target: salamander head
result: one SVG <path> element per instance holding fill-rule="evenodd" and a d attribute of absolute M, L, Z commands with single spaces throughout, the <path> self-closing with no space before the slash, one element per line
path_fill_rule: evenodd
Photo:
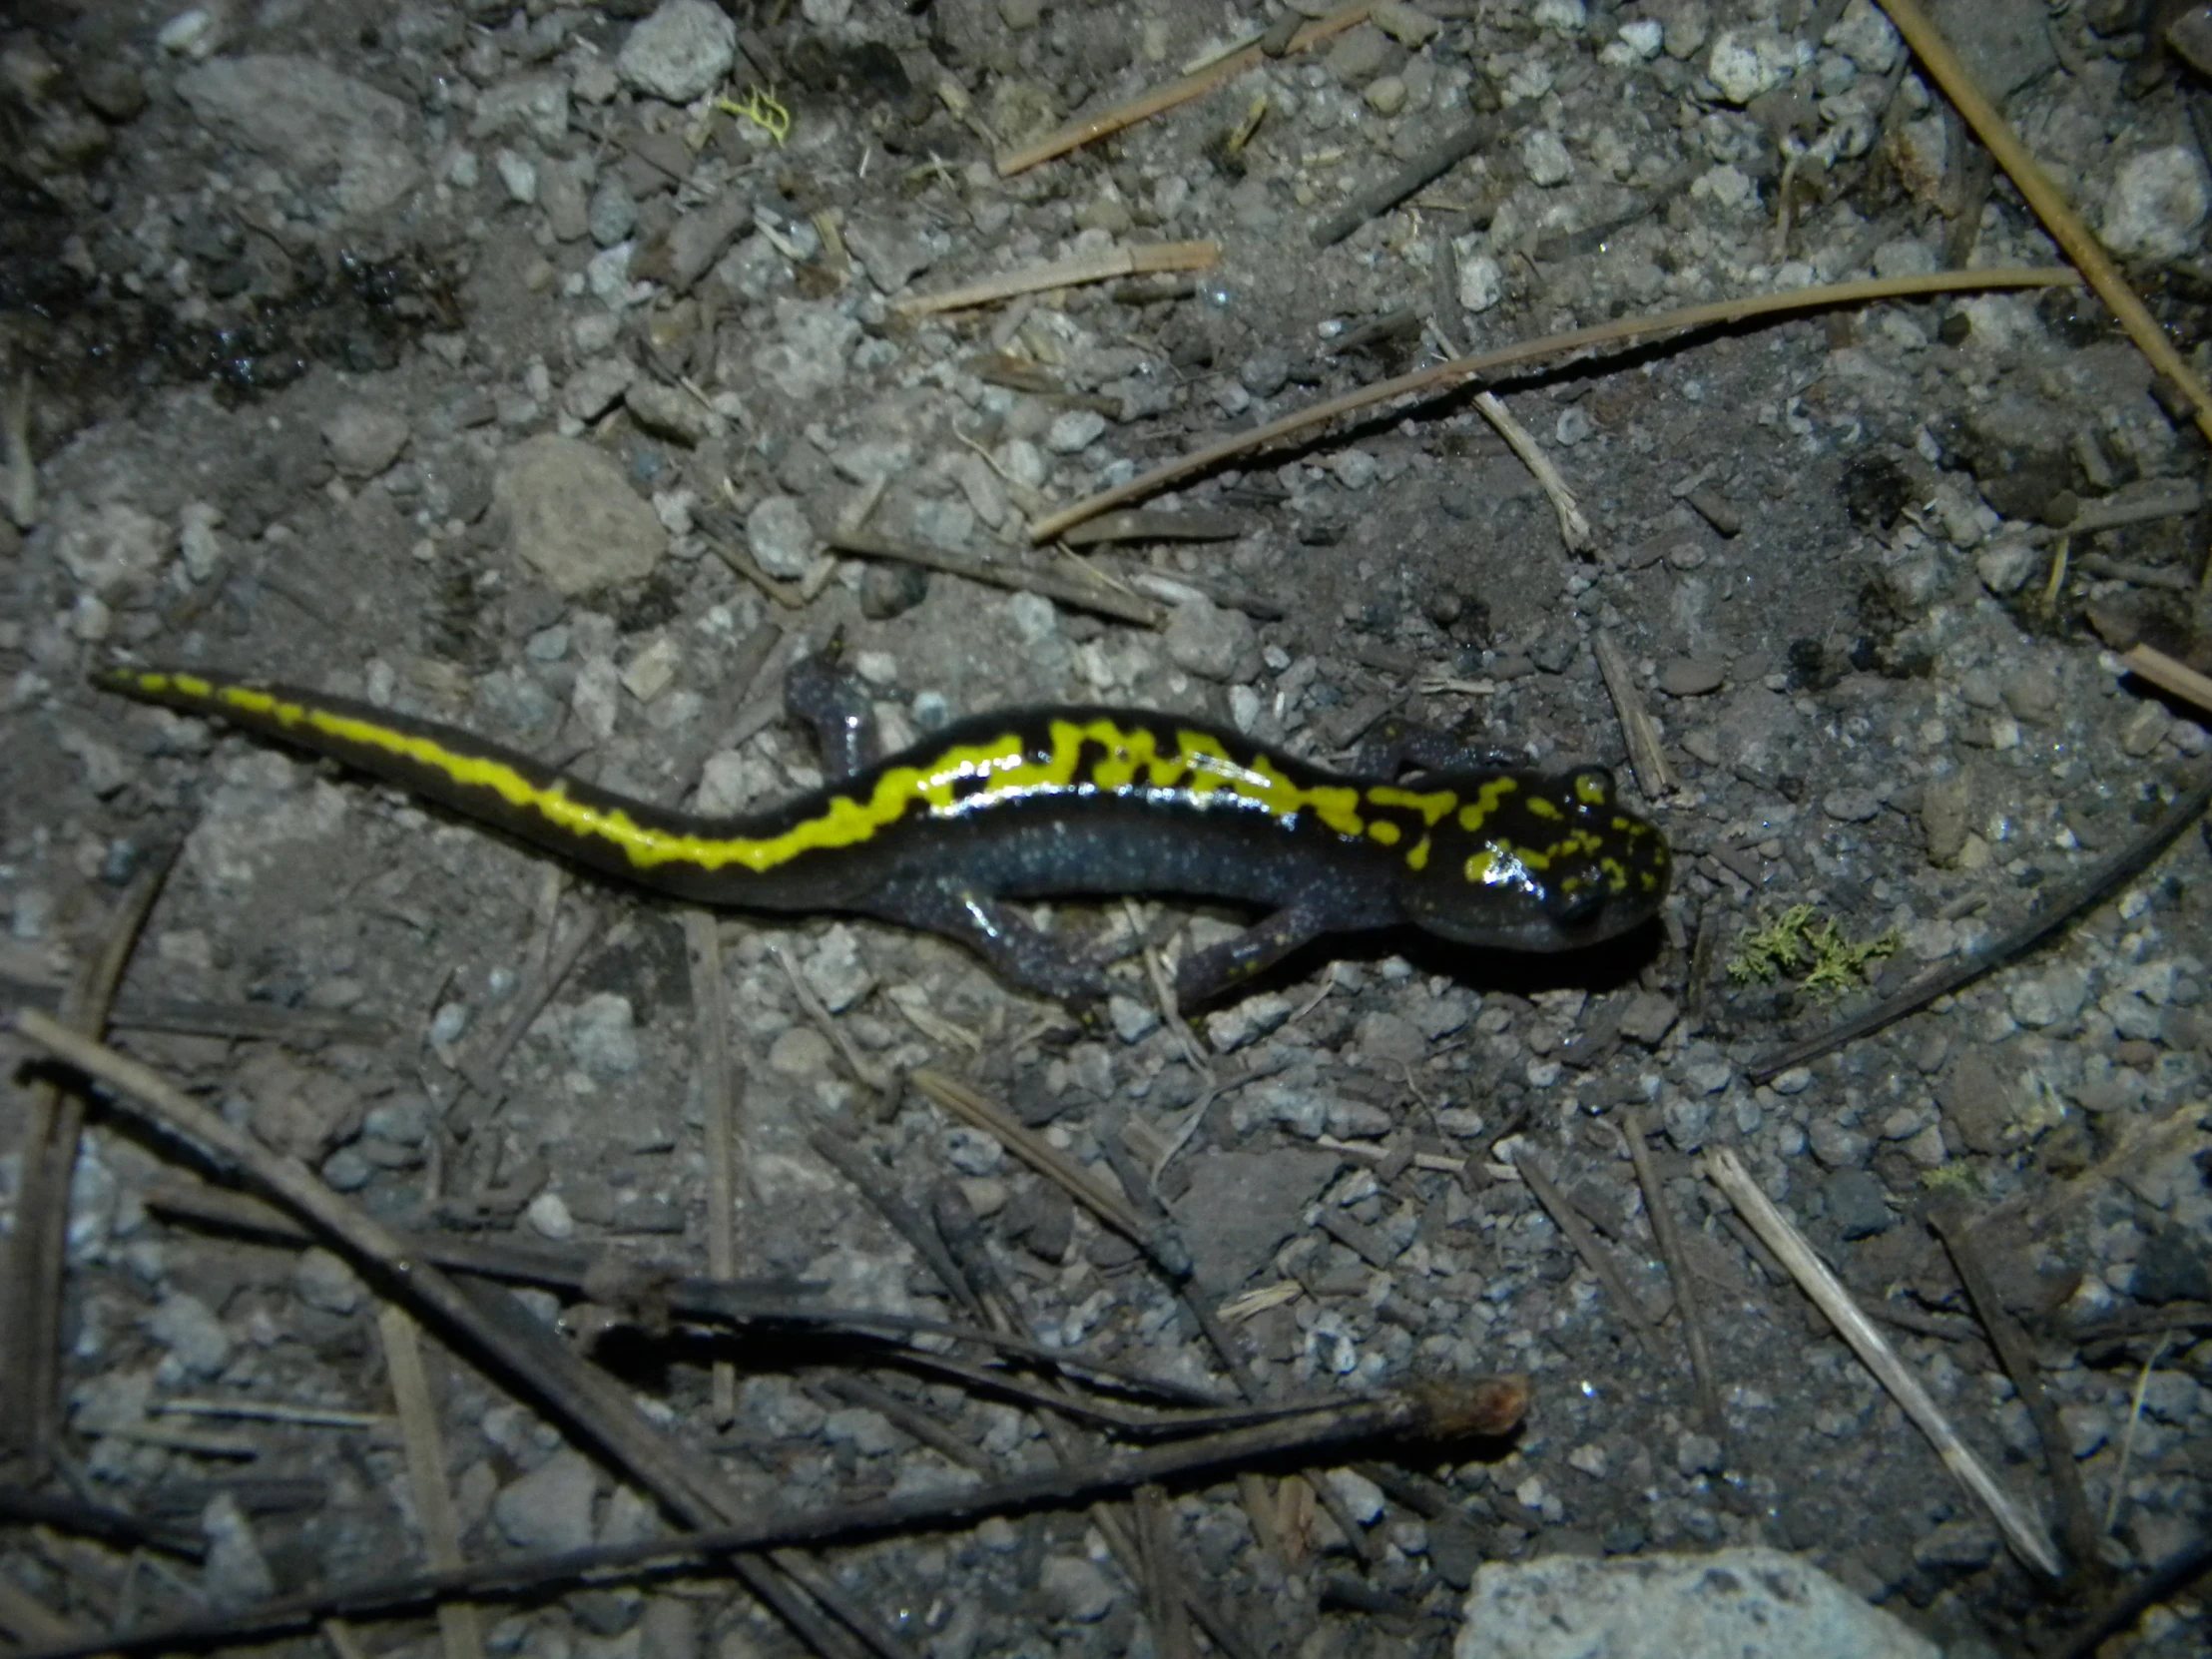
<path fill-rule="evenodd" d="M 1589 767 L 1554 776 L 1525 773 L 1436 776 L 1422 780 L 1424 789 L 1450 792 L 1455 804 L 1430 827 L 1419 861 L 1408 858 L 1398 887 L 1407 919 L 1445 938 L 1480 947 L 1549 952 L 1594 944 L 1628 931 L 1653 916 L 1668 888 L 1671 857 L 1659 830 L 1616 805 L 1612 776 L 1603 768 Z"/>

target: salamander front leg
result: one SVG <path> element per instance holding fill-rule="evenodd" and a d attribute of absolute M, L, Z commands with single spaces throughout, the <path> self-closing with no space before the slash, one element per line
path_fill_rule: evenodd
<path fill-rule="evenodd" d="M 1234 938 L 1199 952 L 1182 963 L 1177 976 L 1177 1000 L 1186 1012 L 1212 1000 L 1269 967 L 1299 946 L 1341 926 L 1318 905 L 1302 901 L 1280 909 Z"/>
<path fill-rule="evenodd" d="M 1473 749 L 1453 735 L 1438 728 L 1391 716 L 1377 724 L 1357 751 L 1353 765 L 1356 775 L 1365 778 L 1394 780 L 1409 770 L 1419 773 L 1512 770 L 1528 767 L 1529 759 L 1524 752 L 1493 749 Z"/>
<path fill-rule="evenodd" d="M 826 776 L 830 783 L 844 782 L 872 765 L 880 757 L 881 743 L 870 700 L 862 683 L 841 667 L 841 639 L 833 638 L 827 647 L 796 662 L 786 673 L 784 697 L 787 711 L 812 729 L 822 754 Z"/>
<path fill-rule="evenodd" d="M 1081 958 L 1056 939 L 1024 921 L 999 899 L 970 889 L 924 883 L 895 888 L 872 896 L 865 907 L 871 914 L 938 933 L 968 945 L 1009 983 L 1067 1004 L 1080 1013 L 1102 1002 L 1106 994 L 1106 979 L 1099 965 Z"/>

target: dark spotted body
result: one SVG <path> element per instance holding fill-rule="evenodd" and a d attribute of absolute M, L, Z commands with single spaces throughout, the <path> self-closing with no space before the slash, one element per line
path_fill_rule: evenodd
<path fill-rule="evenodd" d="M 598 789 L 455 729 L 296 689 L 182 672 L 116 671 L 98 677 L 108 690 L 224 720 L 338 760 L 603 871 L 688 900 L 772 910 L 851 910 L 959 936 L 1020 985 L 1070 998 L 1096 995 L 1100 974 L 1006 910 L 1003 899 L 1144 892 L 1235 900 L 1272 911 L 1249 932 L 1186 963 L 1181 986 L 1187 1001 L 1215 994 L 1305 941 L 1327 933 L 1408 923 L 1471 946 L 1547 952 L 1598 942 L 1649 919 L 1668 888 L 1668 847 L 1655 827 L 1619 807 L 1605 771 L 1437 770 L 1400 780 L 1336 776 L 1190 719 L 1123 709 L 1054 707 L 975 717 L 766 813 L 722 821 L 664 810 Z"/>

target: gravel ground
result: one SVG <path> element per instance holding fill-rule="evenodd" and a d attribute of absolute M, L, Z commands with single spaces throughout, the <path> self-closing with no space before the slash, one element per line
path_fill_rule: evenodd
<path fill-rule="evenodd" d="M 1310 434 L 1144 504 L 1204 518 L 1206 536 L 1085 547 L 1163 626 L 830 549 L 841 531 L 968 558 L 1022 558 L 1028 522 L 1207 442 L 1421 363 L 1619 317 L 1858 276 L 2055 264 L 2054 250 L 1865 0 L 1401 3 L 1106 142 L 1002 179 L 992 159 L 1276 23 L 1277 3 L 603 4 L 24 2 L 0 40 L 0 329 L 12 439 L 0 531 L 0 966 L 10 998 L 52 1004 L 98 948 L 129 882 L 184 839 L 120 995 L 124 1045 L 387 1224 L 683 1263 L 708 1260 L 697 945 L 716 935 L 738 1111 L 737 1271 L 816 1282 L 839 1305 L 948 1318 L 964 1301 L 819 1146 L 824 1131 L 987 1266 L 996 1301 L 1028 1335 L 1219 1390 L 1224 1374 L 1171 1284 L 1064 1192 L 898 1078 L 927 1065 L 989 1093 L 1098 1182 L 1157 1191 L 1267 1398 L 1523 1372 L 1534 1400 L 1510 1442 L 1408 1463 L 1170 1491 L 1140 1522 L 1258 1653 L 1445 1652 L 1480 1564 L 1780 1546 L 1959 1657 L 2012 1651 L 2205 1534 L 2212 1497 L 2212 1206 L 2196 1122 L 2212 1060 L 2206 847 L 2197 834 L 2035 956 L 1838 1054 L 1753 1084 L 1759 1055 L 1989 940 L 2122 846 L 2207 766 L 2200 718 L 2127 680 L 2105 641 L 2142 636 L 2203 668 L 2201 439 L 2132 346 L 2076 291 L 1983 292 L 1771 320 L 1524 375 L 1494 388 L 1580 501 L 1588 547 L 1463 392 Z M 1104 701 L 1196 713 L 1326 762 L 1394 712 L 1551 765 L 1627 755 L 1595 651 L 1613 643 L 1679 787 L 1642 798 L 1679 854 L 1664 922 L 1596 960 L 1504 960 L 1410 938 L 1341 940 L 1182 1029 L 1131 956 L 1103 1026 L 1081 1031 L 933 937 L 837 918 L 697 924 L 352 778 L 91 691 L 85 670 L 115 657 L 254 672 L 456 722 L 632 795 L 722 813 L 818 783 L 817 757 L 774 702 L 781 667 L 837 630 L 894 737 L 998 705 Z M 175 1147 L 98 1113 L 73 1182 L 59 1463 L 78 1493 L 204 1537 L 199 1560 L 15 1531 L 0 1537 L 8 1582 L 75 1620 L 184 1614 L 418 1558 L 417 1505 L 391 1428 L 178 1416 L 175 1398 L 389 1413 L 376 1300 L 336 1257 L 233 1238 L 148 1209 Z M 2207 308 L 2205 91 L 2129 0 L 1967 0 L 1935 8 L 2012 124 L 2197 363 Z M 744 1502 L 914 1492 L 1051 1461 L 1039 1416 L 970 1389 L 761 1338 L 726 1350 L 642 1329 L 595 1351 Z M 1978 1218 L 2000 1299 L 2030 1333 L 2099 1538 L 2075 1600 L 2023 1565 L 1822 1319 L 1760 1262 L 1695 1160 L 1731 1147 L 1863 1299 L 1998 1480 L 2057 1517 L 2034 1427 L 1924 1218 L 1939 1202 Z M 824 1553 L 814 1565 L 914 1653 L 1178 1652 L 1092 1516 L 1068 1511 Z M 640 1537 L 670 1517 L 493 1380 L 432 1357 L 457 1537 L 469 1556 Z M 485 1646 L 552 1659 L 729 1659 L 804 1650 L 788 1623 L 717 1576 L 481 1610 Z M 1213 240 L 1219 263 L 910 316 L 894 300 L 1135 244 Z M 1647 1133 L 1709 1329 L 1722 1417 L 1702 1418 L 1628 1147 Z M 1148 904 L 1059 907 L 1057 924 L 1187 955 L 1237 919 Z M 1315 229 L 1479 113 L 1493 142 L 1327 248 Z M 1842 991 L 1751 971 L 1802 904 Z M 1513 1167 L 1534 1158 L 1641 1305 L 1633 1320 Z M 2154 1613 L 2138 1653 L 2202 1652 L 2202 1602 Z M 511 1053 L 492 1047 L 580 926 L 594 928 Z M 428 1624 L 361 1626 L 370 1651 L 431 1651 Z M 0 1093 L 0 1147 L 20 1145 L 30 1092 Z"/>

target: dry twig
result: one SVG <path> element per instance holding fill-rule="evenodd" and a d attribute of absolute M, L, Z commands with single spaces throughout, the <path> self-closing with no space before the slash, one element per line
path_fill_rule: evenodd
<path fill-rule="evenodd" d="M 2071 1444 L 2056 1407 L 2042 1384 L 2041 1372 L 2029 1341 L 2005 1311 L 1976 1249 L 1973 1227 L 1958 1213 L 1938 1206 L 1928 1220 L 1949 1253 L 1973 1309 L 2027 1412 L 2039 1440 L 2058 1509 L 2060 1528 L 2074 1571 L 2093 1572 L 2098 1569 L 2097 1530 L 2082 1487 Z"/>
<path fill-rule="evenodd" d="M 2039 1520 L 2008 1493 L 1958 1435 L 1914 1375 L 1800 1233 L 1767 1198 L 1731 1149 L 1720 1149 L 1704 1159 L 1705 1170 L 1756 1233 L 1783 1262 L 1805 1292 L 1936 1448 L 1947 1468 L 1983 1504 L 2017 1554 L 2052 1577 L 2062 1576 L 2063 1568 Z"/>
<path fill-rule="evenodd" d="M 1186 242 L 1131 245 L 1100 254 L 1012 272 L 942 291 L 895 301 L 889 309 L 901 315 L 915 317 L 982 305 L 1023 294 L 1141 275 L 1212 270 L 1220 261 L 1220 243 L 1209 241 Z"/>
<path fill-rule="evenodd" d="M 2212 393 L 2136 295 L 2100 244 L 2059 193 L 1994 106 L 1987 100 L 1951 47 L 1915 0 L 1879 0 L 1900 34 L 2021 193 L 2046 230 L 2117 318 L 2155 369 L 2178 385 L 2193 405 L 2200 430 L 2212 439 Z"/>
<path fill-rule="evenodd" d="M 1628 666 L 1610 632 L 1601 628 L 1592 635 L 1593 653 L 1622 728 L 1632 770 L 1646 798 L 1655 801 L 1672 792 L 1677 785 L 1665 760 L 1656 725 L 1635 685 Z"/>
<path fill-rule="evenodd" d="M 736 1210 L 738 1145 L 719 920 L 712 912 L 690 907 L 683 916 L 700 1081 L 707 1202 L 707 1247 L 709 1276 L 726 1281 L 737 1276 Z M 736 1375 L 733 1363 L 718 1359 L 711 1372 L 711 1410 L 717 1424 L 728 1424 L 736 1416 Z"/>
<path fill-rule="evenodd" d="M 1204 95 L 1258 65 L 1267 56 L 1261 40 L 1257 39 L 1166 85 L 1101 114 L 1076 121 L 1019 150 L 1000 157 L 996 164 L 999 177 L 1010 177 Z M 1297 28 L 1283 52 L 1302 53 L 1366 21 L 1372 5 L 1363 0 Z"/>
<path fill-rule="evenodd" d="M 983 559 L 891 540 L 861 531 L 839 528 L 825 538 L 832 548 L 860 556 L 901 562 L 1006 589 L 1036 593 L 1053 600 L 1147 628 L 1161 628 L 1168 618 L 1163 608 L 1149 601 L 1117 593 L 1100 578 L 1085 580 L 1030 566 Z"/>
<path fill-rule="evenodd" d="M 463 1566 L 459 1524 L 448 1482 L 438 1418 L 421 1355 L 418 1326 L 404 1310 L 388 1304 L 379 1312 L 379 1332 L 399 1422 L 411 1498 L 428 1566 L 439 1571 Z M 445 1659 L 478 1659 L 483 1651 L 481 1629 L 475 1606 L 456 1600 L 440 1602 L 437 1615 Z"/>
<path fill-rule="evenodd" d="M 1644 1201 L 1644 1207 L 1669 1277 L 1691 1364 L 1700 1414 L 1715 1434 L 1725 1428 L 1715 1370 L 1699 1308 L 1694 1283 L 1677 1220 L 1651 1156 L 1647 1140 L 1655 1128 L 1648 1113 L 1638 1113 L 1627 1126 L 1626 1139 Z"/>
<path fill-rule="evenodd" d="M 1212 442 L 1124 483 L 1079 501 L 1031 526 L 1032 540 L 1048 542 L 1072 526 L 1239 456 L 1393 399 L 1438 393 L 1467 380 L 1505 368 L 1658 335 L 1731 324 L 1766 315 L 1951 291 L 2065 285 L 2078 279 L 2066 267 L 1938 273 L 1820 285 L 1617 320 L 1457 358 L 1375 383 Z"/>
<path fill-rule="evenodd" d="M 20 1477 L 33 1486 L 42 1478 L 56 1445 L 60 1422 L 60 1368 L 70 1195 L 86 1111 L 86 1099 L 79 1088 L 59 1080 L 42 1078 L 30 1088 L 14 1227 L 0 1295 L 0 1448 L 15 1454 Z M 105 1029 L 111 1005 L 142 928 L 182 847 L 178 842 L 150 861 L 124 896 L 97 950 L 89 957 L 63 999 L 61 1015 L 64 1025 L 95 1039 Z"/>
<path fill-rule="evenodd" d="M 1645 1349 L 1654 1359 L 1663 1359 L 1649 1315 L 1579 1212 L 1555 1184 L 1533 1154 L 1524 1148 L 1513 1160 L 1513 1168 L 1617 1304 Z"/>
<path fill-rule="evenodd" d="M 1189 1441 L 970 1486 L 796 1510 L 754 1504 L 748 1521 L 669 1537 L 484 1563 L 474 1568 L 360 1580 L 275 1601 L 234 1616 L 213 1615 L 27 1648 L 16 1659 L 80 1659 L 249 1640 L 304 1627 L 333 1614 L 357 1618 L 403 1612 L 455 1595 L 478 1599 L 534 1593 L 612 1572 L 653 1570 L 745 1551 L 964 1525 L 989 1515 L 1044 1506 L 1082 1504 L 1148 1484 L 1181 1481 L 1297 1458 L 1315 1460 L 1346 1446 L 1382 1440 L 1434 1444 L 1493 1439 L 1517 1425 L 1530 1399 L 1525 1378 L 1483 1378 L 1379 1397 Z"/>
<path fill-rule="evenodd" d="M 2130 671 L 2164 691 L 2188 701 L 2203 709 L 2212 710 L 2212 679 L 2150 646 L 2138 644 L 2126 653 L 2122 659 Z"/>

